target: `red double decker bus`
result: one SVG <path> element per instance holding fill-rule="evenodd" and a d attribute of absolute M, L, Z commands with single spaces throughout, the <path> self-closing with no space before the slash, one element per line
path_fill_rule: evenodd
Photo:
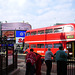
<path fill-rule="evenodd" d="M 48 47 L 50 47 L 52 52 L 53 52 L 54 55 L 59 49 L 59 46 L 63 46 L 64 50 L 64 51 L 68 51 L 70 53 L 68 54 L 74 57 L 75 57 L 75 24 L 74 23 L 70 23 L 68 24 L 64 24 L 51 26 L 42 28 L 35 29 L 29 30 L 26 32 L 26 35 L 24 40 L 25 46 L 24 45 L 25 50 L 24 53 L 28 53 L 30 48 L 33 48 L 34 50 L 34 52 L 36 52 L 43 56 L 45 55 L 45 51 L 46 52 Z"/>

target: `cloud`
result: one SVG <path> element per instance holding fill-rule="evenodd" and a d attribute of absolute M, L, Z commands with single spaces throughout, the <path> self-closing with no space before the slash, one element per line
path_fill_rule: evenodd
<path fill-rule="evenodd" d="M 37 28 L 46 27 L 52 25 L 56 23 L 61 22 L 67 23 L 74 22 L 75 14 L 75 8 L 72 6 L 74 6 L 73 4 L 73 0 L 53 0 L 55 1 L 51 0 L 4 0 L 6 1 L 0 0 L 0 19 L 2 22 L 7 20 L 9 22 L 22 22 L 24 20 L 25 22 L 29 22 L 32 26 L 32 28 Z"/>

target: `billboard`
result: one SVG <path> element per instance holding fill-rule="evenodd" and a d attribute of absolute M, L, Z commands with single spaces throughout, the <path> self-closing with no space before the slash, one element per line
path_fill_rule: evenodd
<path fill-rule="evenodd" d="M 25 35 L 26 31 L 16 31 L 16 44 L 22 44 L 23 42 L 24 37 L 25 39 Z"/>
<path fill-rule="evenodd" d="M 22 44 L 23 42 L 24 37 L 16 37 L 16 44 Z"/>
<path fill-rule="evenodd" d="M 26 31 L 16 31 L 16 37 L 25 37 L 25 35 Z"/>
<path fill-rule="evenodd" d="M 15 31 L 2 31 L 2 37 L 6 36 L 9 37 L 15 37 Z"/>

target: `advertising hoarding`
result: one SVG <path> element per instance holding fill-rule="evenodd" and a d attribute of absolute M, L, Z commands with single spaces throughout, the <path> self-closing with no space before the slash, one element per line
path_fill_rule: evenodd
<path fill-rule="evenodd" d="M 7 37 L 15 37 L 15 31 L 2 31 L 2 37 L 6 36 Z"/>
<path fill-rule="evenodd" d="M 16 44 L 22 44 L 23 42 L 24 37 L 25 39 L 25 35 L 26 31 L 16 31 Z"/>
<path fill-rule="evenodd" d="M 25 37 L 25 35 L 26 31 L 16 31 L 16 37 Z"/>
<path fill-rule="evenodd" d="M 16 37 L 16 44 L 22 44 L 23 42 L 24 37 Z"/>

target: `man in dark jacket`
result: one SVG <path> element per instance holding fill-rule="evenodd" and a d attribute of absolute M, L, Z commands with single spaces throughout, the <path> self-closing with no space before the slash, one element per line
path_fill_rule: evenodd
<path fill-rule="evenodd" d="M 57 75 L 67 75 L 67 61 L 66 63 L 67 59 L 67 52 L 66 54 L 64 50 L 63 52 L 63 48 L 64 47 L 60 46 L 58 52 L 57 50 L 56 55 L 57 67 Z"/>

